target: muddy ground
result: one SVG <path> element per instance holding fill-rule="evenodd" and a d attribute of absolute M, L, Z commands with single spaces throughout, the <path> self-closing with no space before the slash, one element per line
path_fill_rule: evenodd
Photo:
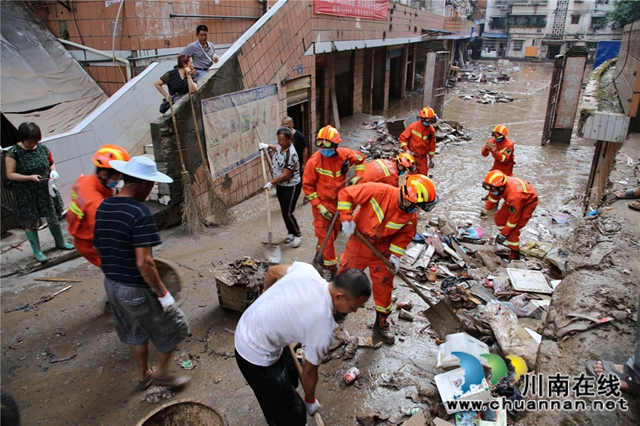
<path fill-rule="evenodd" d="M 458 84 L 448 95 L 443 118 L 456 120 L 472 131 L 473 141 L 449 143 L 440 148 L 432 174 L 441 200 L 435 211 L 421 216 L 421 224 L 437 216 L 460 222 L 468 220 L 483 227 L 489 236 L 496 233 L 492 220 L 479 218 L 483 191 L 480 184 L 492 161 L 480 156 L 480 149 L 495 124 L 506 124 L 516 145 L 516 176 L 532 181 L 540 196 L 540 204 L 522 237 L 523 241 L 536 240 L 557 243 L 570 252 L 568 271 L 574 271 L 560 286 L 554 298 L 539 358 L 539 372 L 577 374 L 589 356 L 623 362 L 632 349 L 638 293 L 640 213 L 631 211 L 622 200 L 613 203 L 610 210 L 601 209 L 601 219 L 583 221 L 581 201 L 593 153 L 593 143 L 574 136 L 571 146 L 539 146 L 552 64 L 517 64 L 522 71 L 511 73 L 515 81 L 507 84 Z M 8 242 L 20 243 L 20 233 L 2 241 L 2 389 L 12 394 L 22 409 L 23 424 L 88 425 L 133 425 L 158 405 L 142 402 L 143 393 L 134 390 L 137 379 L 132 349 L 118 342 L 109 313 L 104 311 L 105 298 L 100 271 L 81 258 L 26 275 L 12 274 L 31 262 L 28 244 L 23 242 L 14 250 Z M 237 369 L 233 355 L 233 332 L 239 315 L 220 309 L 212 272 L 243 256 L 259 257 L 266 234 L 266 210 L 262 194 L 232 208 L 237 220 L 227 227 L 207 229 L 199 238 L 186 237 L 180 227 L 161 232 L 163 243 L 153 254 L 179 264 L 186 284 L 179 301 L 190 320 L 192 336 L 177 349 L 175 371 L 188 356 L 195 360 L 191 384 L 170 399 L 187 398 L 202 400 L 223 412 L 231 426 L 265 424 L 257 402 Z M 358 351 L 352 360 L 333 359 L 321 367 L 318 397 L 323 406 L 321 413 L 326 425 L 356 425 L 356 417 L 378 413 L 387 419 L 376 424 L 400 424 L 407 419 L 400 410 L 411 406 L 438 413 L 440 400 L 434 394 L 430 380 L 441 371 L 435 368 L 436 343 L 429 331 L 420 332 L 429 322 L 417 315 L 415 323 L 399 319 L 395 313 L 391 316 L 398 336 L 396 345 Z M 637 401 L 627 413 L 530 413 L 523 418 L 523 424 L 638 424 Z M 626 318 L 582 333 L 563 342 L 555 342 L 554 323 L 573 310 L 606 316 L 629 308 Z M 296 213 L 303 230 L 303 243 L 297 250 L 282 244 L 284 262 L 312 260 L 315 246 L 309 205 L 300 204 Z M 380 118 L 359 115 L 343 120 L 341 131 L 345 145 L 356 149 L 376 134 L 357 126 Z M 33 311 L 5 312 L 70 285 L 32 280 L 40 276 L 76 278 L 83 281 Z M 371 300 L 362 311 L 348 316 L 341 326 L 352 336 L 371 336 L 374 313 Z M 514 103 L 486 105 L 457 98 L 460 93 L 474 93 L 479 89 L 500 90 L 518 99 Z M 615 189 L 637 185 L 638 169 L 621 160 L 612 178 Z M 45 357 L 52 344 L 73 342 L 77 355 L 68 361 L 52 363 Z M 402 117 L 421 107 L 418 95 L 392 105 L 388 116 Z M 401 300 L 411 300 L 419 311 L 426 307 L 423 301 L 398 281 L 395 295 Z M 271 204 L 275 236 L 283 239 L 286 233 L 276 202 Z M 352 365 L 359 368 L 362 374 L 354 386 L 344 386 L 342 376 Z M 552 224 L 547 213 L 559 210 L 571 214 L 568 225 Z M 623 149 L 638 164 L 640 137 L 626 142 Z M 346 240 L 341 234 L 336 245 L 341 252 Z M 46 246 L 47 231 L 40 232 Z M 416 395 L 420 387 L 425 395 Z"/>

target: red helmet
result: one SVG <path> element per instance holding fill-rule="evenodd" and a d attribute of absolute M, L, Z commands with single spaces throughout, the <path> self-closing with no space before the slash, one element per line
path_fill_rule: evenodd
<path fill-rule="evenodd" d="M 101 147 L 92 157 L 93 162 L 97 167 L 104 168 L 112 168 L 109 163 L 109 161 L 113 160 L 130 161 L 130 156 L 126 150 L 116 145 L 109 144 Z"/>
<path fill-rule="evenodd" d="M 409 175 L 404 178 L 400 187 L 403 198 L 427 212 L 432 210 L 439 201 L 439 197 L 437 196 L 435 186 L 431 180 L 426 176 L 418 174 Z"/>
<path fill-rule="evenodd" d="M 432 119 L 436 120 L 436 115 L 433 109 L 429 107 L 425 107 L 420 111 L 419 116 L 420 118 L 429 120 Z"/>
<path fill-rule="evenodd" d="M 506 185 L 507 178 L 505 174 L 501 171 L 497 170 L 491 170 L 486 176 L 483 182 L 483 188 L 486 190 L 490 190 L 493 188 L 500 188 Z"/>
<path fill-rule="evenodd" d="M 330 125 L 327 125 L 319 130 L 316 140 L 316 145 L 321 146 L 325 145 L 326 147 L 327 142 L 333 144 L 340 144 L 341 140 L 340 134 L 337 129 Z"/>
<path fill-rule="evenodd" d="M 504 136 L 508 135 L 509 132 L 506 126 L 505 126 L 501 124 L 499 125 L 498 125 L 493 129 L 492 134 L 493 136 L 500 135 Z"/>
<path fill-rule="evenodd" d="M 415 162 L 415 158 L 410 154 L 406 152 L 401 152 L 403 153 L 398 154 L 395 158 L 398 164 L 402 165 L 405 169 L 411 172 L 414 172 L 416 168 Z"/>

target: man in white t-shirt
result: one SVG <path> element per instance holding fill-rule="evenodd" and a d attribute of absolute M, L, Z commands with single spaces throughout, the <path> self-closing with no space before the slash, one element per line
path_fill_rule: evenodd
<path fill-rule="evenodd" d="M 312 415 L 321 407 L 315 396 L 315 389 L 318 379 L 318 367 L 332 343 L 334 330 L 338 327 L 333 318 L 335 312 L 349 313 L 357 311 L 371 296 L 371 284 L 369 278 L 359 269 L 347 269 L 336 276 L 334 281 L 327 283 L 309 263 L 295 262 L 291 265 L 278 265 L 270 267 L 265 277 L 265 291 L 243 314 L 238 323 L 235 333 L 235 355 L 238 366 L 257 398 L 268 424 L 276 426 L 302 426 L 306 424 L 305 407 L 308 415 Z M 306 345 L 305 354 L 306 359 L 300 379 L 305 395 L 304 402 L 295 389 L 297 382 L 293 367 L 293 360 L 287 346 L 295 341 Z"/>

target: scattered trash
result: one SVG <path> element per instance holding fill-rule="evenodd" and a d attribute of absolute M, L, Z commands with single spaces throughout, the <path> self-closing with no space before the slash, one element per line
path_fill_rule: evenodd
<path fill-rule="evenodd" d="M 500 303 L 489 302 L 486 306 L 487 317 L 502 352 L 521 356 L 529 366 L 535 366 L 538 348 L 538 344 L 518 322 L 516 314 L 509 309 L 505 309 Z"/>
<path fill-rule="evenodd" d="M 69 360 L 73 358 L 77 355 L 76 348 L 76 344 L 73 342 L 66 342 L 61 344 L 51 345 L 46 351 L 50 362 L 52 363 L 65 361 Z"/>
<path fill-rule="evenodd" d="M 406 416 L 412 416 L 418 412 L 419 412 L 420 408 L 418 407 L 404 407 L 402 408 L 401 409 L 401 413 Z"/>
<path fill-rule="evenodd" d="M 437 268 L 432 267 L 429 270 L 427 278 L 427 281 L 431 282 L 435 282 L 437 278 Z"/>
<path fill-rule="evenodd" d="M 347 385 L 350 385 L 355 382 L 358 377 L 359 377 L 360 373 L 359 369 L 357 367 L 353 367 L 344 375 L 344 379 Z"/>
<path fill-rule="evenodd" d="M 465 238 L 476 240 L 482 239 L 484 235 L 483 229 L 482 228 L 478 226 L 468 228 L 459 230 L 459 236 Z"/>
<path fill-rule="evenodd" d="M 553 289 L 549 285 L 544 275 L 541 271 L 530 270 L 526 270 L 507 268 L 507 272 L 509 276 L 513 289 L 517 291 L 539 293 L 545 293 L 549 294 L 553 293 Z"/>
<path fill-rule="evenodd" d="M 396 304 L 398 310 L 410 310 L 413 308 L 413 304 L 411 301 L 405 302 L 398 301 Z"/>
<path fill-rule="evenodd" d="M 536 257 L 540 259 L 544 259 L 549 251 L 552 251 L 553 245 L 549 243 L 537 241 L 530 241 L 521 246 L 520 252 L 526 256 Z"/>
<path fill-rule="evenodd" d="M 605 324 L 615 320 L 611 317 L 598 318 L 587 315 L 573 312 L 566 315 L 572 318 L 563 324 L 562 323 L 556 331 L 556 335 L 559 339 L 565 337 L 565 339 L 578 332 L 585 331 L 600 325 Z"/>
<path fill-rule="evenodd" d="M 160 400 L 164 399 L 168 399 L 173 398 L 174 394 L 169 388 L 165 387 L 156 386 L 151 388 L 146 391 L 141 401 L 150 403 L 157 404 Z"/>
<path fill-rule="evenodd" d="M 563 224 L 567 223 L 570 216 L 569 214 L 557 212 L 552 212 L 548 214 L 551 218 L 552 223 L 559 223 Z"/>
<path fill-rule="evenodd" d="M 399 314 L 398 313 L 399 318 L 409 321 L 414 321 L 414 315 L 407 311 L 403 309 L 400 309 Z"/>
<path fill-rule="evenodd" d="M 466 376 L 464 369 L 459 368 L 434 376 L 434 379 L 445 408 L 447 414 L 453 414 L 460 410 L 459 405 L 449 404 L 445 402 L 454 400 L 459 401 L 472 400 L 487 403 L 492 399 L 490 390 L 492 385 L 483 377 L 479 385 L 471 384 L 469 392 L 463 392 L 462 387 L 470 378 Z"/>
<path fill-rule="evenodd" d="M 521 294 L 511 298 L 510 303 L 514 306 L 516 315 L 519 317 L 527 317 L 537 319 L 541 318 L 551 302 L 547 300 L 532 300 L 530 295 L 526 294 Z"/>
<path fill-rule="evenodd" d="M 445 342 L 439 346 L 437 358 L 437 368 L 449 369 L 460 366 L 459 358 L 451 354 L 453 352 L 464 352 L 474 356 L 483 364 L 487 366 L 487 362 L 485 358 L 480 357 L 481 354 L 489 353 L 489 347 L 481 341 L 471 336 L 465 332 L 451 334 L 445 337 Z"/>
<path fill-rule="evenodd" d="M 67 278 L 63 278 L 43 277 L 37 277 L 32 279 L 35 281 L 39 281 L 56 282 L 71 282 L 78 283 L 83 281 L 81 279 Z"/>
<path fill-rule="evenodd" d="M 186 360 L 181 363 L 181 367 L 186 370 L 191 370 L 195 368 L 196 366 L 196 364 L 190 359 Z"/>

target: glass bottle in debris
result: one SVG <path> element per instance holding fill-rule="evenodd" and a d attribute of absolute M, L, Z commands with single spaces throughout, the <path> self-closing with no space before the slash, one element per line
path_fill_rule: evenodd
<path fill-rule="evenodd" d="M 358 377 L 360 373 L 358 368 L 356 367 L 352 367 L 344 376 L 344 378 L 345 382 L 349 385 L 353 383 Z"/>

